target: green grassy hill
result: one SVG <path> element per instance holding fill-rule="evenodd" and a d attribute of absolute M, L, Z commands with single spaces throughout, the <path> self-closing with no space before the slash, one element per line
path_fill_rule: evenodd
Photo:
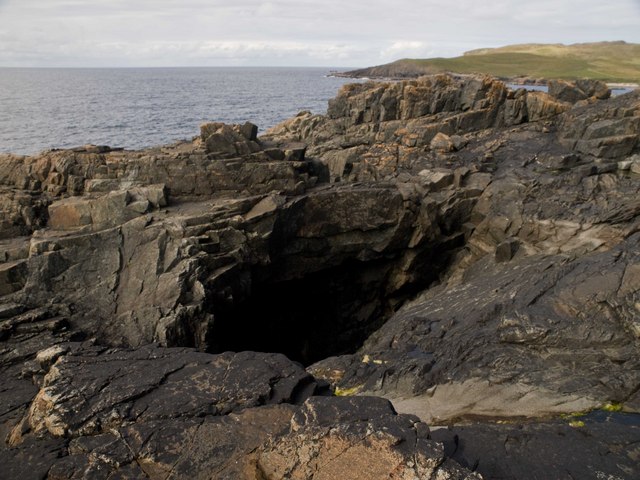
<path fill-rule="evenodd" d="M 507 46 L 498 48 L 473 50 L 455 58 L 403 59 L 389 64 L 349 72 L 350 75 L 358 77 L 407 77 L 446 72 L 465 74 L 479 73 L 510 79 L 516 78 L 561 79 L 591 78 L 611 82 L 640 83 L 640 44 L 632 44 L 624 42 L 600 42 L 570 45 L 554 44 L 528 44 Z"/>

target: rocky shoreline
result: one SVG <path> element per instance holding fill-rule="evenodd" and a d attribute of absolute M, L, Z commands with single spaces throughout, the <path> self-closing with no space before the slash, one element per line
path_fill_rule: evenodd
<path fill-rule="evenodd" d="M 411 79 L 417 79 L 426 75 L 424 71 L 418 69 L 414 70 L 409 69 L 399 72 L 393 73 L 392 71 L 376 70 L 372 70 L 380 67 L 370 67 L 362 69 L 344 72 L 332 71 L 328 75 L 332 77 L 380 81 L 384 82 L 405 81 Z M 527 86 L 542 86 L 546 87 L 550 82 L 553 83 L 556 79 L 536 78 L 517 76 L 519 77 L 501 77 L 497 79 L 508 85 Z M 640 84 L 628 82 L 607 82 L 606 85 L 609 89 L 616 90 L 631 90 L 638 89 Z M 447 75 L 460 79 L 477 76 L 473 74 L 464 74 L 452 72 L 448 72 Z"/>
<path fill-rule="evenodd" d="M 437 76 L 397 82 L 347 85 L 330 103 L 326 116 L 302 112 L 258 137 L 256 125 L 205 124 L 195 140 L 139 151 L 122 151 L 96 145 L 29 156 L 0 155 L 0 363 L 3 373 L 0 418 L 2 478 L 326 478 L 637 478 L 640 455 L 640 91 L 613 98 L 601 81 L 552 82 L 548 93 L 511 90 L 493 78 Z"/>

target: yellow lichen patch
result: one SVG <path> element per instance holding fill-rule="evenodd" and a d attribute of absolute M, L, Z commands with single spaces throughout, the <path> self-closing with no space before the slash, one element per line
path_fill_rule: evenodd
<path fill-rule="evenodd" d="M 581 428 L 585 426 L 585 422 L 580 420 L 574 420 L 570 422 L 569 421 L 569 426 L 570 426 L 574 428 Z"/>
<path fill-rule="evenodd" d="M 580 412 L 573 412 L 565 414 L 561 414 L 560 417 L 560 418 L 565 419 L 571 419 L 580 417 L 584 416 L 589 412 L 585 412 L 584 411 Z"/>
<path fill-rule="evenodd" d="M 336 387 L 334 393 L 337 396 L 350 396 L 355 395 L 361 390 L 363 386 L 359 385 L 354 387 L 348 388 L 344 388 Z"/>
<path fill-rule="evenodd" d="M 520 423 L 516 420 L 506 419 L 501 419 L 496 421 L 496 423 L 500 425 L 512 425 Z"/>
<path fill-rule="evenodd" d="M 610 402 L 612 403 L 607 403 L 602 406 L 601 409 L 608 412 L 618 412 L 622 411 L 623 407 L 622 404 L 614 402 Z"/>
<path fill-rule="evenodd" d="M 365 364 L 373 363 L 377 365 L 381 365 L 386 362 L 378 359 L 371 359 L 371 357 L 367 354 L 365 354 L 362 359 L 362 363 L 367 363 Z"/>

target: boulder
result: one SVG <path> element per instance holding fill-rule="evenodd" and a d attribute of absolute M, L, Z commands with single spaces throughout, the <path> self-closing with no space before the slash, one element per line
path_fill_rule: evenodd
<path fill-rule="evenodd" d="M 430 144 L 431 149 L 439 152 L 448 153 L 456 150 L 453 142 L 449 136 L 439 131 L 431 141 Z"/>
<path fill-rule="evenodd" d="M 610 90 L 604 82 L 598 80 L 586 79 L 580 79 L 573 82 L 569 82 L 561 80 L 550 80 L 548 83 L 548 91 L 551 96 L 559 100 L 571 103 L 575 103 L 592 97 L 599 100 L 608 99 L 611 94 Z"/>
<path fill-rule="evenodd" d="M 510 238 L 500 243 L 496 248 L 495 256 L 496 262 L 505 262 L 511 260 L 517 251 L 519 246 L 518 239 Z"/>
<path fill-rule="evenodd" d="M 28 430 L 35 433 L 46 432 L 55 437 L 72 437 L 102 434 L 134 421 L 145 422 L 174 418 L 196 418 L 208 415 L 225 415 L 231 412 L 261 405 L 301 401 L 314 392 L 316 382 L 301 367 L 293 364 L 282 355 L 247 352 L 214 356 L 185 349 L 162 349 L 155 347 L 144 347 L 135 351 L 94 349 L 82 354 L 64 355 L 50 367 L 23 423 L 12 434 L 12 443 L 17 446 L 22 440 L 23 425 L 28 425 Z M 135 374 L 127 367 L 136 364 Z"/>
<path fill-rule="evenodd" d="M 245 122 L 240 128 L 240 132 L 244 135 L 247 140 L 252 141 L 257 141 L 258 126 L 249 122 Z"/>
<path fill-rule="evenodd" d="M 600 80 L 586 79 L 579 79 L 575 82 L 577 87 L 581 90 L 589 97 L 594 97 L 600 100 L 608 99 L 611 95 L 611 92 L 606 83 Z"/>
<path fill-rule="evenodd" d="M 578 101 L 587 99 L 590 95 L 586 93 L 574 83 L 572 83 L 562 80 L 550 80 L 548 83 L 548 91 L 551 96 L 557 99 L 565 102 L 574 103 L 578 102 Z"/>
<path fill-rule="evenodd" d="M 428 427 L 413 417 L 396 414 L 390 403 L 382 399 L 364 397 L 342 398 L 329 398 L 313 397 L 305 402 L 300 410 L 292 418 L 290 431 L 261 449 L 258 454 L 257 467 L 265 479 L 294 478 L 347 478 L 351 479 L 394 478 L 405 479 L 424 478 L 477 479 L 483 478 L 445 459 L 441 445 L 430 440 Z"/>

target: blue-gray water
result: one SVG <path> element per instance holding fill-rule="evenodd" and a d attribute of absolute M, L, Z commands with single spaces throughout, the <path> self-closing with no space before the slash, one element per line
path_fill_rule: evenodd
<path fill-rule="evenodd" d="M 134 149 L 163 144 L 197 135 L 199 124 L 209 121 L 233 123 L 254 122 L 263 131 L 303 110 L 325 113 L 328 99 L 335 96 L 341 86 L 356 80 L 326 76 L 330 70 L 326 68 L 221 68 L 70 69 L 26 69 L 0 68 L 0 152 L 33 154 L 45 149 L 71 147 L 92 143 Z"/>
<path fill-rule="evenodd" d="M 507 84 L 508 88 L 514 89 L 523 88 L 530 91 L 537 91 L 548 92 L 548 87 L 545 85 L 531 85 L 511 84 Z M 633 88 L 617 87 L 615 88 L 611 88 L 611 95 L 614 96 L 621 95 L 633 91 Z"/>
<path fill-rule="evenodd" d="M 127 69 L 20 69 L 0 68 L 0 152 L 31 154 L 50 148 L 64 148 L 92 143 L 134 149 L 163 144 L 197 135 L 201 123 L 211 121 L 233 123 L 254 122 L 262 131 L 304 110 L 325 113 L 328 100 L 336 95 L 341 85 L 355 80 L 327 77 L 328 68 L 161 68 Z"/>

